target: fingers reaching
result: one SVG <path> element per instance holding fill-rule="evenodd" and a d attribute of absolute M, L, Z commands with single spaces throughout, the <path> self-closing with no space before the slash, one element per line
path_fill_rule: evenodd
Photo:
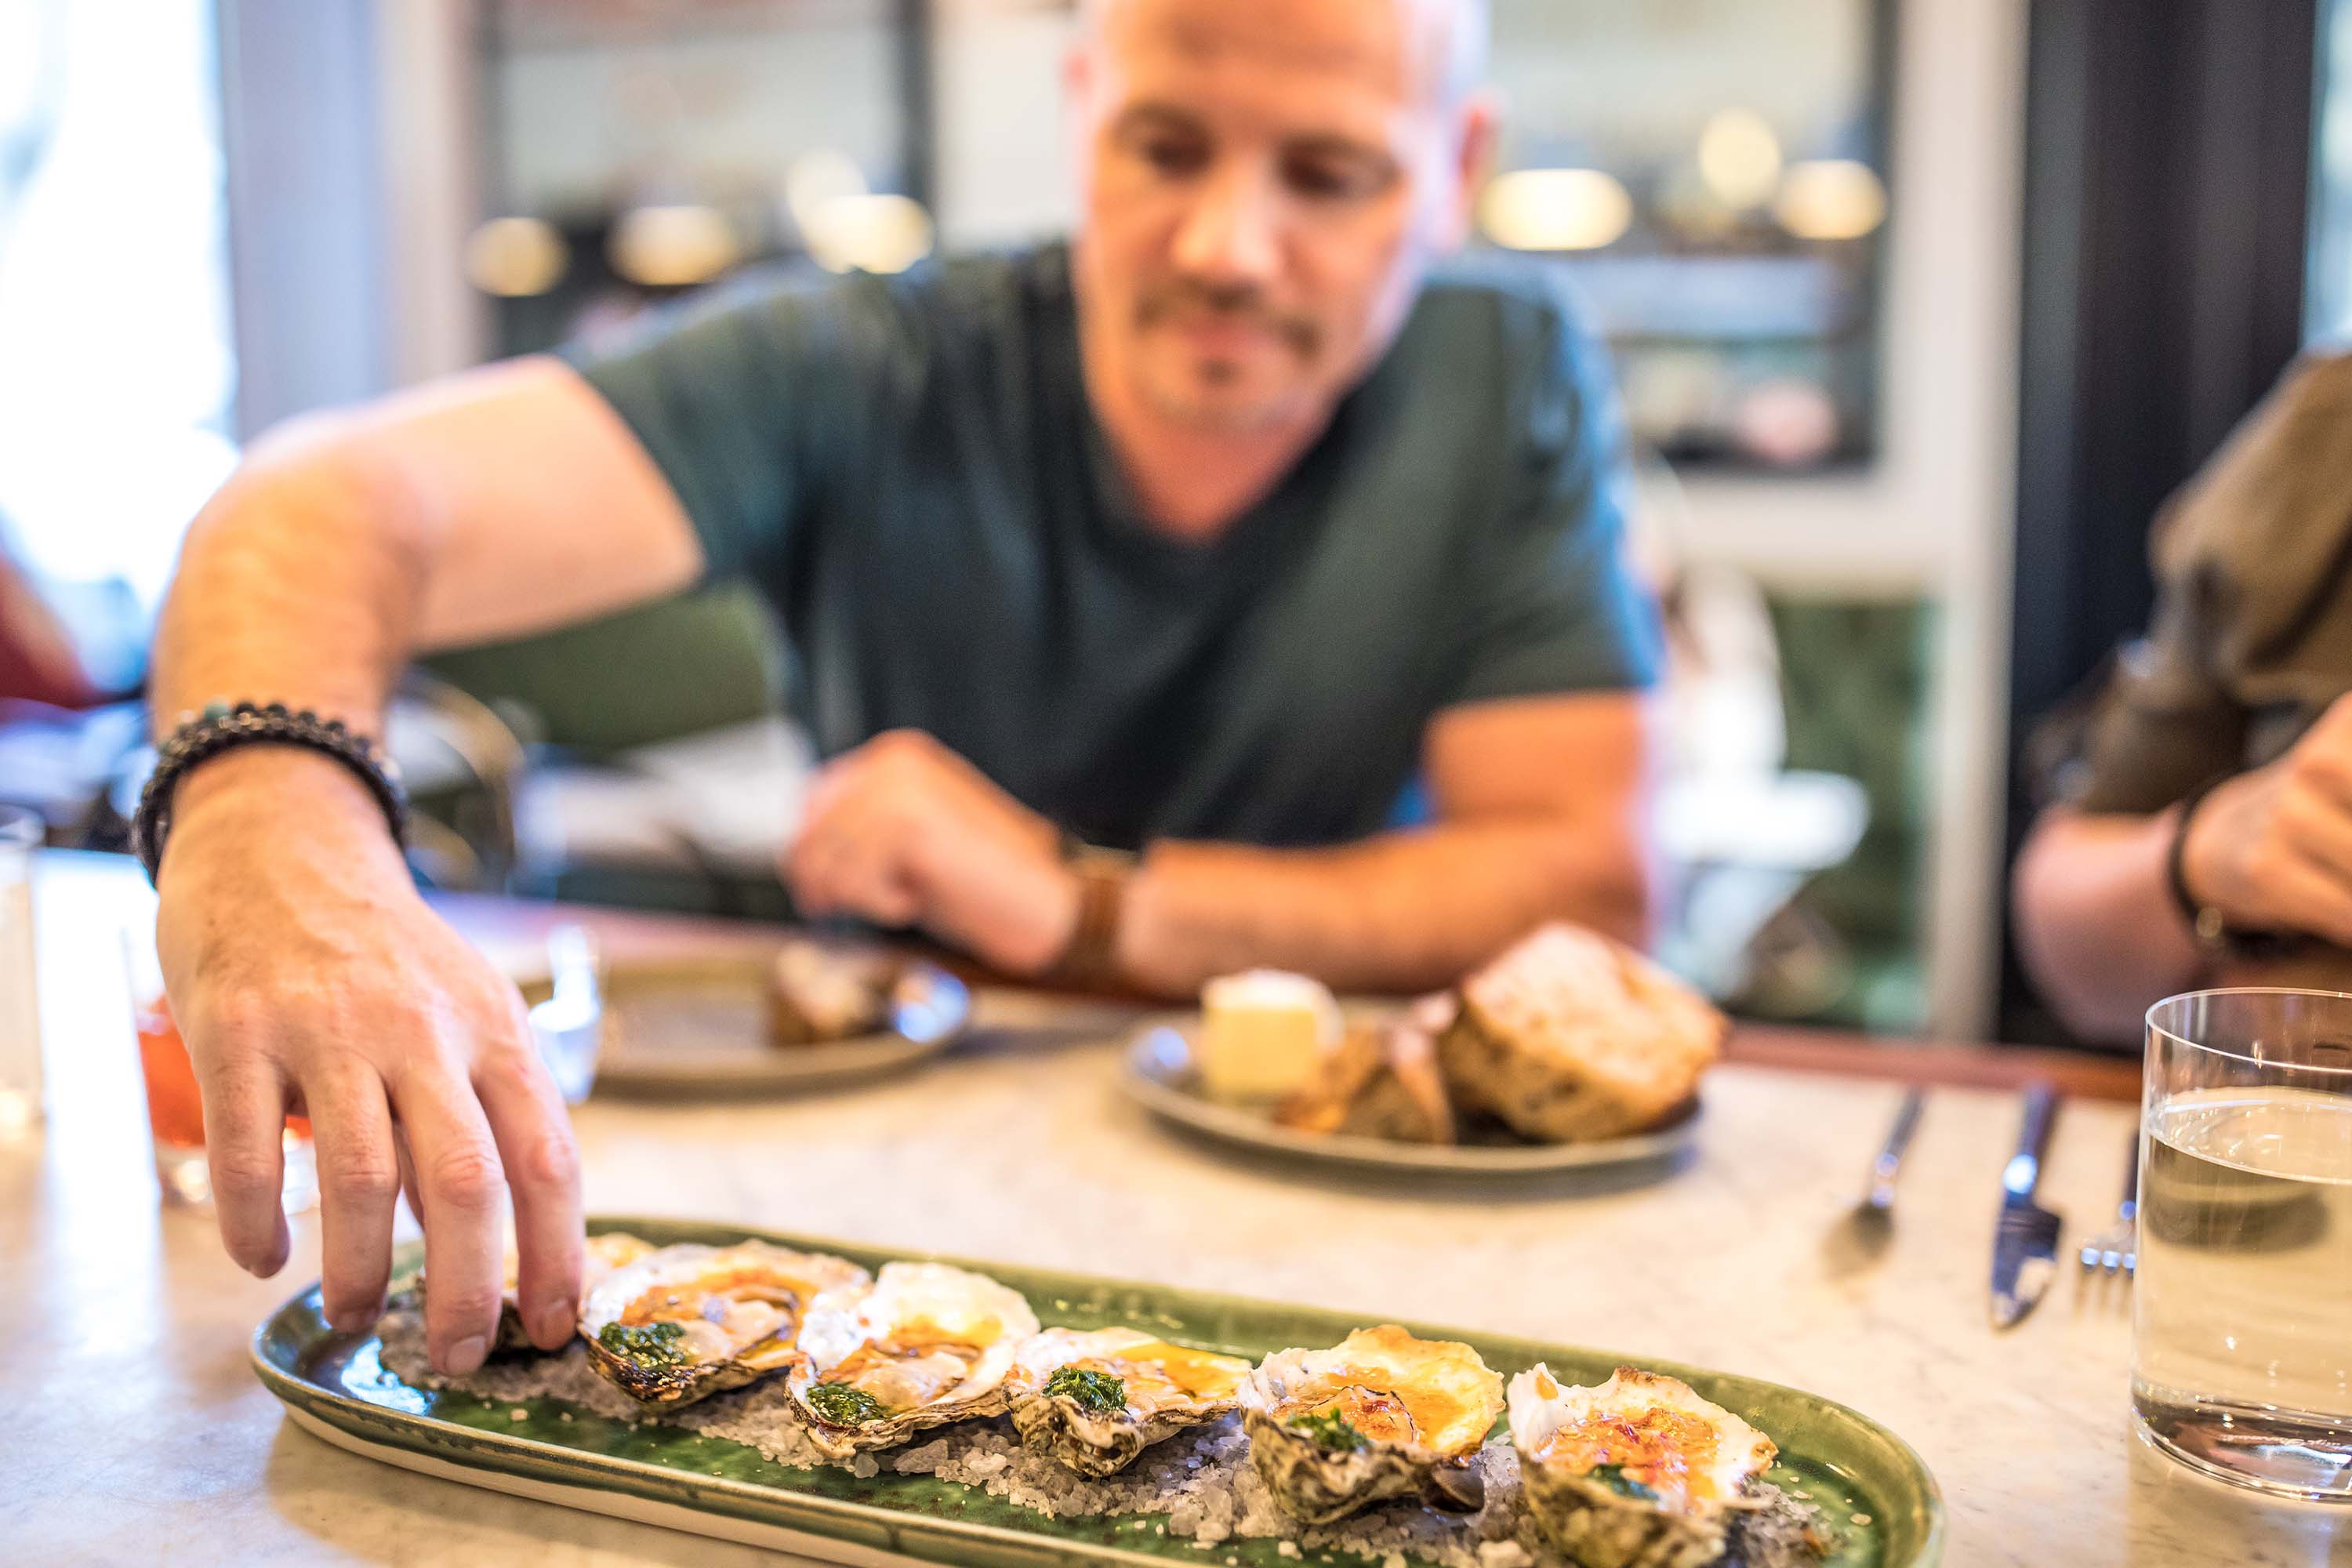
<path fill-rule="evenodd" d="M 364 1326 L 380 1315 L 387 1285 L 394 1218 L 401 1177 L 384 1083 L 368 1063 L 346 1057 L 316 1070 L 303 1090 L 313 1123 L 322 1221 L 322 1295 L 329 1323 L 342 1331 Z"/>
<path fill-rule="evenodd" d="M 493 1343 L 503 1295 L 503 1232 L 508 1196 L 506 1175 L 493 1134 L 464 1077 L 445 1062 L 427 1055 L 394 1084 L 394 1103 L 412 1158 L 425 1242 L 427 1346 L 435 1367 L 445 1375 L 468 1374 L 481 1364 Z"/>
<path fill-rule="evenodd" d="M 528 1026 L 517 1003 L 514 1037 L 503 1047 L 486 1051 L 474 1083 L 508 1177 L 514 1208 L 518 1260 L 517 1298 L 526 1331 L 539 1348 L 551 1350 L 566 1342 L 576 1326 L 583 1247 L 579 1163 L 568 1117 L 552 1082 L 527 1045 Z"/>
<path fill-rule="evenodd" d="M 250 1039 L 225 1030 L 221 1047 L 209 1054 L 202 1091 L 210 1176 L 216 1220 L 225 1247 L 240 1267 L 263 1279 L 274 1275 L 286 1263 L 289 1237 L 282 1205 L 283 1153 L 287 1090 L 276 1062 Z"/>

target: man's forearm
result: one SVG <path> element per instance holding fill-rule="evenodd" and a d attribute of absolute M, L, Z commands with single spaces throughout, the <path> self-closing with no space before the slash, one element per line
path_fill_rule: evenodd
<path fill-rule="evenodd" d="M 1447 984 L 1548 918 L 1574 919 L 1635 943 L 1647 943 L 1652 918 L 1652 868 L 1637 835 L 1618 826 L 1580 830 L 1549 819 L 1457 823 L 1386 835 L 1328 851 L 1279 851 L 1216 844 L 1173 842 L 1153 847 L 1129 885 L 1119 942 L 1120 967 L 1137 984 L 1159 994 L 1186 995 L 1213 975 L 1255 964 L 1274 964 L 1312 973 L 1342 989 L 1402 992 Z"/>
<path fill-rule="evenodd" d="M 2087 1037 L 2126 1040 L 2137 1033 L 2144 1010 L 2155 1000 L 2199 983 L 2205 963 L 2168 889 L 2166 864 L 2175 817 L 2171 810 L 2149 816 L 2095 816 L 2058 810 L 2038 825 L 2019 858 L 2014 898 L 2021 955 L 2036 984 L 2074 1029 Z"/>
<path fill-rule="evenodd" d="M 370 734 L 380 734 L 383 703 L 407 657 L 427 569 L 425 530 L 407 518 L 386 474 L 322 450 L 319 441 L 298 435 L 253 458 L 206 506 L 190 531 L 157 630 L 150 695 L 156 727 L 166 732 L 183 712 L 214 700 L 279 701 L 344 720 Z"/>

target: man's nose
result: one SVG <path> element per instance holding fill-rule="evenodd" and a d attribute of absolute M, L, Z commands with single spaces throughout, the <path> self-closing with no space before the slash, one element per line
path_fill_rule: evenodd
<path fill-rule="evenodd" d="M 1174 261 L 1181 270 L 1207 282 L 1259 285 L 1272 281 L 1279 267 L 1278 199 L 1265 174 L 1237 163 L 1203 184 L 1177 236 Z"/>

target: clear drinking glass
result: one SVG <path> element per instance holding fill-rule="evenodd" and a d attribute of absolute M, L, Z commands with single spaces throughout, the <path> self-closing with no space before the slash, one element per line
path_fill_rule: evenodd
<path fill-rule="evenodd" d="M 2161 1001 L 2147 1015 L 2132 1397 L 2141 1433 L 2158 1448 L 2217 1478 L 2273 1492 L 2352 1502 L 2352 995 L 2274 988 L 2192 993 Z"/>
<path fill-rule="evenodd" d="M 151 930 L 125 929 L 121 941 L 150 1123 L 155 1171 L 166 1203 L 208 1209 L 212 1201 L 202 1101 L 189 1051 L 171 1015 Z M 304 1117 L 289 1115 L 281 1136 L 284 1170 L 281 1205 L 289 1215 L 313 1207 L 319 1195 L 310 1126 Z"/>
<path fill-rule="evenodd" d="M 35 813 L 0 805 L 0 1138 L 26 1131 L 41 1121 L 43 1111 L 41 1041 L 36 981 L 31 881 L 32 853 L 44 840 L 44 824 Z"/>

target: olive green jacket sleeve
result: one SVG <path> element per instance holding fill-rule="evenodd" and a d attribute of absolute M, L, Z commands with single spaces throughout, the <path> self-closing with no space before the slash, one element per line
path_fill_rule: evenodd
<path fill-rule="evenodd" d="M 2168 502 L 2152 534 L 2158 604 L 2146 637 L 2120 649 L 2091 693 L 2043 726 L 2032 759 L 2048 796 L 2092 812 L 2147 813 L 2162 809 L 2212 779 L 2262 764 L 2284 752 L 2336 697 L 2352 688 L 2352 354 L 2311 355 L 2298 361 L 2191 480 Z"/>

